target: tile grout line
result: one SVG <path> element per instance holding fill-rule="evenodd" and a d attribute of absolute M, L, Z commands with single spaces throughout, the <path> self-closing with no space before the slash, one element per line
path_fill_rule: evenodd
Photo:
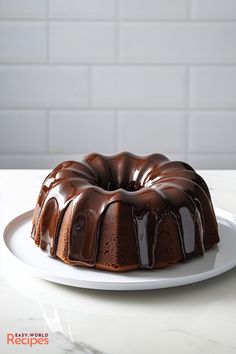
<path fill-rule="evenodd" d="M 50 49 L 49 38 L 50 40 L 49 36 L 50 38 L 49 33 L 49 10 L 50 12 L 49 7 L 49 0 L 47 2 L 47 11 L 46 18 L 47 34 L 47 63 L 49 66 L 50 62 Z"/>
<path fill-rule="evenodd" d="M 195 22 L 196 20 L 192 18 L 192 0 L 188 0 L 187 5 L 187 21 L 191 22 Z M 209 23 L 209 20 L 205 20 L 208 21 Z"/>
<path fill-rule="evenodd" d="M 186 68 L 186 130 L 185 128 L 186 136 L 186 154 L 187 162 L 189 163 L 190 154 L 189 152 L 190 130 L 190 109 L 189 104 L 190 92 L 190 68 L 188 65 Z"/>
<path fill-rule="evenodd" d="M 76 107 L 60 107 L 32 106 L 10 106 L 12 107 L 2 105 L 0 108 L 0 112 L 5 110 L 8 111 L 12 110 L 13 111 L 20 110 L 33 111 L 37 110 L 38 111 L 46 111 L 44 110 L 53 111 L 79 111 L 81 112 L 90 110 L 93 111 L 108 111 L 112 112 L 116 109 L 122 112 L 180 112 L 186 112 L 187 106 L 183 107 L 152 107 L 154 108 L 146 107 L 113 107 L 99 107 L 95 106 L 91 107 L 86 106 Z M 236 113 L 236 107 L 231 108 L 225 107 L 210 107 L 212 108 L 207 107 L 205 108 L 191 107 L 191 111 L 200 112 L 229 112 Z"/>
<path fill-rule="evenodd" d="M 50 126 L 50 112 L 48 109 L 46 112 L 47 125 L 46 126 L 47 131 L 46 132 L 46 146 L 47 152 L 49 155 L 50 151 L 50 129 L 51 131 Z"/>
<path fill-rule="evenodd" d="M 120 44 L 119 32 L 120 24 L 119 26 L 120 18 L 120 5 L 119 0 L 116 0 L 115 5 L 115 63 L 113 63 L 119 67 L 119 42 Z M 118 107 L 114 109 L 114 137 L 115 141 L 114 146 L 116 152 L 118 152 L 118 143 L 119 139 L 118 124 L 118 113 L 119 109 Z"/>
<path fill-rule="evenodd" d="M 0 62 L 0 67 L 30 67 L 46 67 L 53 66 L 58 68 L 62 67 L 73 68 L 82 68 L 86 67 L 90 65 L 98 67 L 137 67 L 144 68 L 142 67 L 151 68 L 166 67 L 185 68 L 187 64 L 194 67 L 213 68 L 236 68 L 236 62 L 223 63 L 221 62 L 218 63 L 214 62 L 195 63 L 185 62 L 182 63 L 178 62 L 169 63 L 167 62 L 142 62 L 138 63 L 133 62 L 111 63 L 113 62 L 103 63 L 95 62 L 91 63 L 85 62 L 77 63 L 79 62 L 52 62 L 48 63 L 36 62 Z"/>
<path fill-rule="evenodd" d="M 46 61 L 49 66 L 50 64 L 50 47 L 49 38 L 50 40 L 49 31 L 49 11 L 50 13 L 49 4 L 49 0 L 47 2 L 47 7 L 46 12 L 47 10 L 46 17 L 46 21 L 47 43 L 47 56 Z M 46 135 L 46 146 L 47 154 L 50 154 L 50 107 L 48 107 L 48 108 L 46 111 L 46 117 L 47 121 L 46 130 L 47 128 Z"/>
<path fill-rule="evenodd" d="M 118 127 L 118 110 L 116 110 L 118 109 L 114 110 L 114 133 L 115 143 L 114 145 L 116 154 L 118 151 L 118 146 L 119 148 L 118 139 L 118 134 L 119 136 Z"/>
<path fill-rule="evenodd" d="M 91 110 L 92 108 L 92 90 L 93 92 L 92 87 L 92 66 L 88 64 L 87 68 L 88 78 L 88 110 Z"/>
<path fill-rule="evenodd" d="M 1 151 L 0 153 L 0 157 L 9 156 L 26 156 L 30 155 L 37 156 L 44 156 L 46 157 L 50 155 L 52 156 L 65 155 L 71 154 L 78 155 L 82 155 L 86 153 L 86 152 L 71 151 L 63 152 L 62 151 L 56 152 L 49 152 L 49 154 L 46 152 L 19 152 L 5 152 Z M 225 156 L 223 157 L 231 156 L 235 156 L 236 158 L 236 152 L 232 151 L 227 152 L 215 151 L 213 152 L 192 152 L 193 157 L 194 156 L 204 156 L 202 157 L 209 156 Z M 179 155 L 183 155 L 183 152 L 169 151 L 164 151 L 164 153 L 168 154 Z M 152 151 L 149 152 L 152 153 Z"/>
<path fill-rule="evenodd" d="M 115 49 L 115 64 L 119 64 L 119 44 L 120 40 L 119 35 L 119 20 L 120 22 L 119 15 L 119 0 L 116 0 L 115 17 Z"/>
<path fill-rule="evenodd" d="M 230 18 L 221 19 L 219 18 L 206 18 L 202 19 L 198 18 L 180 19 L 174 18 L 157 18 L 155 19 L 151 18 L 147 19 L 143 18 L 135 18 L 125 19 L 120 18 L 120 23 L 137 23 L 135 22 L 144 23 L 183 23 L 210 23 L 208 24 L 215 23 L 225 24 L 230 23 L 235 23 L 236 19 Z M 100 23 L 109 22 L 111 23 L 115 20 L 112 18 L 107 18 L 103 19 L 99 18 L 76 18 L 78 19 L 72 18 L 50 18 L 50 22 L 59 22 L 63 23 L 70 22 L 80 23 L 89 22 L 93 23 L 95 22 Z M 5 22 L 14 23 L 25 23 L 23 22 L 32 23 L 37 23 L 44 22 L 44 18 L 8 18 L 0 18 L 0 23 L 7 23 Z M 187 16 L 189 15 L 190 9 L 189 11 L 190 6 L 188 6 L 187 12 Z"/>
<path fill-rule="evenodd" d="M 186 157 L 188 164 L 190 161 L 189 145 L 190 137 L 190 115 L 189 110 L 190 86 L 190 66 L 188 63 L 186 66 L 186 109 L 185 120 L 186 124 L 185 131 L 186 136 L 185 140 L 186 146 Z M 190 21 L 191 21 L 192 6 L 192 0 L 189 0 L 187 3 L 187 20 Z"/>

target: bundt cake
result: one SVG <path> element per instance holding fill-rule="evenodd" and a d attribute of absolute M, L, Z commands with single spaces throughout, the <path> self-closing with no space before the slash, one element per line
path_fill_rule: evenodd
<path fill-rule="evenodd" d="M 125 152 L 113 156 L 105 156 L 95 153 L 86 156 L 82 162 L 68 161 L 61 163 L 48 175 L 43 183 L 37 202 L 33 218 L 32 237 L 37 245 L 43 250 L 69 264 L 79 266 L 90 267 L 112 271 L 126 271 L 140 269 L 158 269 L 203 254 L 208 249 L 219 242 L 218 229 L 209 191 L 207 186 L 203 179 L 186 162 L 172 161 L 162 154 L 154 154 L 144 157 Z"/>

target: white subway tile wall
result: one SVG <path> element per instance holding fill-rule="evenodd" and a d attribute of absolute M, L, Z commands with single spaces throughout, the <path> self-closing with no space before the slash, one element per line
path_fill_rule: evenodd
<path fill-rule="evenodd" d="M 93 63 L 113 63 L 115 59 L 115 42 L 116 34 L 115 32 L 116 28 L 114 22 L 97 22 L 93 21 L 84 23 L 71 22 L 58 22 L 50 23 L 49 28 L 49 54 L 51 63 L 84 63 L 88 64 Z"/>
<path fill-rule="evenodd" d="M 206 64 L 223 63 L 236 63 L 236 24 L 228 23 L 213 23 L 209 25 L 209 23 L 192 23 L 174 22 L 170 23 L 146 23 L 139 22 L 132 23 L 128 22 L 120 24 L 119 29 L 119 58 L 122 63 L 147 63 L 155 64 L 161 63 L 184 64 L 190 63 L 195 64 L 202 63 Z M 229 40 L 232 37 L 234 41 Z"/>
<path fill-rule="evenodd" d="M 176 153 L 180 153 L 186 150 L 186 115 L 184 111 L 177 112 L 155 111 L 149 112 L 141 111 L 121 111 L 118 115 L 118 149 L 120 150 L 136 151 L 140 153 L 148 153 L 153 150 L 155 144 L 156 151 L 164 151 L 167 153 L 175 152 Z M 170 133 L 170 121 L 171 123 L 171 129 L 175 132 L 171 136 L 171 144 L 167 137 Z M 145 144 L 141 144 L 144 139 Z M 134 129 L 135 133 L 131 134 Z"/>
<path fill-rule="evenodd" d="M 42 141 L 45 141 L 45 132 L 47 128 L 47 115 L 46 111 L 34 110 L 0 110 L 0 118 L 1 124 L 5 129 L 0 129 L 0 151 L 6 154 L 18 152 L 20 153 L 39 152 L 47 152 L 46 144 L 42 144 Z M 35 134 L 32 134 L 32 131 L 35 131 Z"/>
<path fill-rule="evenodd" d="M 0 63 L 45 63 L 47 56 L 47 27 L 45 23 L 31 22 L 33 23 L 15 22 L 7 22 L 6 23 L 0 22 Z"/>
<path fill-rule="evenodd" d="M 191 13 L 191 18 L 194 19 L 217 19 L 221 20 L 228 19 L 236 19 L 236 4 L 235 0 L 192 0 Z"/>
<path fill-rule="evenodd" d="M 190 69 L 190 82 L 189 101 L 191 108 L 198 108 L 202 109 L 206 108 L 210 109 L 215 108 L 223 109 L 236 108 L 236 66 L 222 67 L 196 67 Z"/>
<path fill-rule="evenodd" d="M 87 20 L 92 19 L 97 20 L 116 19 L 116 0 L 47 0 L 49 3 L 49 14 L 51 19 L 76 19 Z"/>
<path fill-rule="evenodd" d="M 50 65 L 33 65 L 11 66 L 7 65 L 5 66 L 0 66 L 0 103 L 1 107 L 8 108 L 16 107 L 17 108 L 27 108 L 34 107 L 47 108 L 51 107 L 54 108 L 58 107 L 63 108 L 88 107 L 88 68 L 84 67 L 48 66 Z"/>
<path fill-rule="evenodd" d="M 49 139 L 49 151 L 53 153 L 72 153 L 78 151 L 81 153 L 86 153 L 89 151 L 94 151 L 98 150 L 108 154 L 116 152 L 115 139 L 115 117 L 114 112 L 104 111 L 88 111 L 51 111 L 49 117 L 50 123 L 49 130 L 50 134 Z M 65 139 L 65 134 L 69 135 L 71 139 Z"/>
<path fill-rule="evenodd" d="M 160 107 L 176 108 L 185 107 L 185 95 L 186 69 L 181 67 L 131 66 L 125 66 L 113 65 L 111 66 L 93 66 L 91 74 L 91 104 L 95 107 L 118 108 L 155 108 Z"/>
<path fill-rule="evenodd" d="M 171 19 L 169 20 L 178 19 L 188 19 L 188 11 L 189 7 L 188 2 L 190 0 L 119 0 L 119 18 L 123 19 L 154 20 L 160 20 Z"/>
<path fill-rule="evenodd" d="M 25 20 L 40 19 L 45 19 L 47 16 L 47 0 L 0 0 L 0 18 L 4 20 L 11 19 L 21 19 Z"/>
<path fill-rule="evenodd" d="M 196 168 L 224 168 L 231 169 L 236 167 L 236 0 L 20 0 L 0 0 L 0 168 L 51 168 L 61 161 L 69 159 L 81 159 L 83 155 L 93 151 L 110 154 L 125 150 L 141 154 L 156 152 L 166 153 L 170 158 L 188 161 Z"/>

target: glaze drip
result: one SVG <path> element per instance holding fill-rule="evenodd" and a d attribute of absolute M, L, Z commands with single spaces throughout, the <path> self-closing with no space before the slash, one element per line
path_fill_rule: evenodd
<path fill-rule="evenodd" d="M 148 246 L 148 242 L 147 225 L 148 214 L 144 212 L 144 214 L 139 216 L 135 215 L 136 229 L 136 236 L 138 248 L 139 260 L 139 265 L 143 268 L 151 268 L 153 265 L 153 260 L 150 256 L 150 250 Z"/>

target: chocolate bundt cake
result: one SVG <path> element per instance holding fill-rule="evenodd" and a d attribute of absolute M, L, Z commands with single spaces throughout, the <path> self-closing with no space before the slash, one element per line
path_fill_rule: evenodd
<path fill-rule="evenodd" d="M 70 161 L 64 162 L 59 165 L 48 175 L 43 183 L 38 199 L 33 218 L 32 236 L 37 246 L 68 264 L 114 271 L 126 271 L 140 269 L 156 269 L 166 267 L 177 262 L 201 255 L 219 241 L 217 224 L 208 187 L 202 178 L 187 163 L 176 161 L 170 161 L 166 156 L 159 154 L 154 154 L 144 157 L 125 152 L 112 156 L 105 156 L 95 153 L 88 155 L 82 162 Z"/>

